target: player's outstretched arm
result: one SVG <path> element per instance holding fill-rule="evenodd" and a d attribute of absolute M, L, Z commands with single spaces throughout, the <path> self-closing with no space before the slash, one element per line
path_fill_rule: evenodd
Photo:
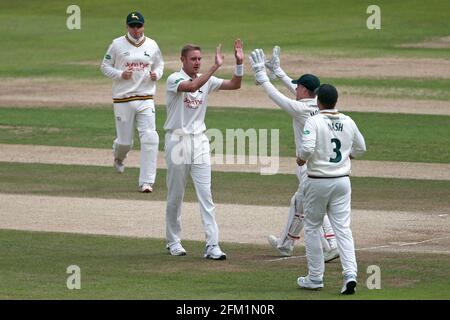
<path fill-rule="evenodd" d="M 243 74 L 243 58 L 244 60 L 243 45 L 241 39 L 236 39 L 234 45 L 235 58 L 236 60 L 235 72 L 231 80 L 224 80 L 220 88 L 222 90 L 233 90 L 238 89 L 241 87 L 241 83 Z"/>
<path fill-rule="evenodd" d="M 265 65 L 265 58 L 264 53 L 262 49 L 254 49 L 249 57 L 251 66 L 255 74 L 255 80 L 256 84 L 261 86 L 265 91 L 271 100 L 275 102 L 275 104 L 287 112 L 293 117 L 298 116 L 299 110 L 302 106 L 300 102 L 289 98 L 284 95 L 276 88 L 273 85 L 269 80 L 266 70 Z"/>

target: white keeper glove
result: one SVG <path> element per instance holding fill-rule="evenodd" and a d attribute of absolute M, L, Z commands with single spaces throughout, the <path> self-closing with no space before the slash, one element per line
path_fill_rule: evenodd
<path fill-rule="evenodd" d="M 265 58 L 264 53 L 262 49 L 257 49 L 253 50 L 249 57 L 250 63 L 255 75 L 256 84 L 259 85 L 265 82 L 266 82 L 270 81 L 267 75 L 267 73 L 265 67 Z"/>
<path fill-rule="evenodd" d="M 272 56 L 270 60 L 266 60 L 265 65 L 266 67 L 269 71 L 269 76 L 271 80 L 274 80 L 276 77 L 281 78 L 285 76 L 286 76 L 286 74 L 282 69 L 280 65 L 281 61 L 280 60 L 280 47 L 278 46 L 274 46 Z"/>

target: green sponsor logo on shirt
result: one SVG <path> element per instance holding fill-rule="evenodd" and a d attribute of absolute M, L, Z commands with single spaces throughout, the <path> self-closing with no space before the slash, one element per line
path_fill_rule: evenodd
<path fill-rule="evenodd" d="M 311 133 L 310 132 L 309 130 L 305 130 L 304 129 L 303 134 L 307 135 Z"/>
<path fill-rule="evenodd" d="M 174 83 L 177 84 L 181 81 L 185 79 L 182 78 L 177 79 Z"/>
<path fill-rule="evenodd" d="M 110 60 L 111 58 L 112 57 L 108 54 L 106 54 L 105 57 L 105 59 Z"/>

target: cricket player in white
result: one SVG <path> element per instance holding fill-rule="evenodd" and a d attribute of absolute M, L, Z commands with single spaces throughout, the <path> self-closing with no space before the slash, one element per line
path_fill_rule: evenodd
<path fill-rule="evenodd" d="M 276 45 L 273 50 L 273 54 L 271 60 L 265 61 L 263 49 L 257 49 L 253 51 L 250 57 L 252 67 L 255 72 L 256 81 L 266 92 L 271 100 L 288 113 L 293 119 L 293 127 L 295 140 L 296 150 L 299 150 L 301 143 L 303 128 L 306 120 L 319 112 L 314 91 L 320 86 L 320 81 L 316 76 L 309 74 L 302 75 L 298 80 L 292 80 L 282 69 L 280 65 L 280 48 Z M 270 234 L 267 241 L 283 256 L 291 256 L 294 248 L 294 241 L 299 239 L 301 231 L 303 228 L 302 183 L 306 177 L 306 170 L 301 167 L 297 167 L 297 177 L 299 181 L 298 189 L 291 199 L 288 215 L 288 219 L 286 225 L 279 238 Z M 324 261 L 328 262 L 339 257 L 334 232 L 327 216 L 325 215 L 323 223 L 321 239 L 324 250 Z M 269 80 L 266 72 L 265 67 L 270 71 L 274 78 L 278 77 L 291 92 L 296 95 L 296 100 L 288 98 L 277 90 Z"/>
<path fill-rule="evenodd" d="M 181 244 L 181 208 L 188 176 L 191 175 L 199 202 L 203 226 L 205 231 L 206 245 L 204 257 L 209 259 L 220 260 L 226 259 L 226 254 L 219 248 L 219 232 L 215 217 L 215 209 L 211 192 L 211 167 L 209 141 L 205 133 L 206 127 L 204 122 L 207 105 L 207 100 L 209 93 L 219 90 L 234 90 L 240 88 L 243 74 L 243 53 L 241 39 L 236 39 L 234 46 L 236 62 L 235 72 L 231 80 L 225 80 L 212 76 L 223 63 L 220 44 L 216 49 L 215 62 L 205 74 L 199 74 L 202 56 L 200 47 L 192 45 L 185 45 L 181 52 L 182 69 L 170 75 L 167 80 L 167 117 L 164 127 L 166 132 L 165 141 L 165 152 L 167 167 L 167 185 L 168 189 L 166 215 L 166 228 L 167 248 L 170 254 L 176 256 L 186 255 L 186 251 Z"/>
<path fill-rule="evenodd" d="M 335 232 L 343 270 L 344 282 L 341 294 L 354 294 L 357 281 L 357 267 L 353 237 L 350 227 L 351 199 L 351 188 L 349 176 L 351 167 L 351 159 L 362 155 L 366 150 L 365 142 L 363 137 L 355 123 L 350 117 L 338 112 L 335 108 L 338 96 L 337 90 L 332 85 L 324 84 L 319 87 L 317 98 L 320 113 L 308 119 L 305 123 L 301 146 L 297 163 L 301 166 L 307 165 L 307 176 L 304 187 L 304 208 L 305 216 L 304 221 L 306 252 L 308 263 L 308 275 L 297 280 L 299 286 L 308 289 L 318 289 L 323 288 L 323 276 L 325 268 L 319 230 L 324 215 L 328 214 L 330 221 Z"/>
<path fill-rule="evenodd" d="M 140 172 L 138 185 L 141 192 L 148 193 L 153 191 L 153 186 L 156 176 L 156 167 L 159 139 L 155 123 L 155 108 L 153 99 L 156 89 L 156 81 L 163 76 L 164 62 L 160 50 L 156 42 L 144 35 L 144 17 L 138 12 L 131 12 L 126 19 L 128 34 L 115 39 L 109 47 L 101 65 L 102 72 L 113 81 L 112 91 L 117 138 L 113 141 L 114 166 L 119 174 L 124 172 L 124 161 L 133 144 L 134 123 L 135 119 L 141 145 L 140 156 Z"/>

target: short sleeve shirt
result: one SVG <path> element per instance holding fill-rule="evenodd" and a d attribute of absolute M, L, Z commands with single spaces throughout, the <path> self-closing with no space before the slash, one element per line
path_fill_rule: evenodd
<path fill-rule="evenodd" d="M 182 69 L 170 75 L 167 80 L 166 104 L 167 108 L 167 118 L 164 126 L 164 130 L 174 132 L 181 134 L 198 134 L 204 132 L 206 128 L 204 121 L 206 113 L 208 94 L 219 89 L 224 80 L 213 76 L 196 92 L 178 92 L 178 87 L 182 81 L 193 81 Z"/>

